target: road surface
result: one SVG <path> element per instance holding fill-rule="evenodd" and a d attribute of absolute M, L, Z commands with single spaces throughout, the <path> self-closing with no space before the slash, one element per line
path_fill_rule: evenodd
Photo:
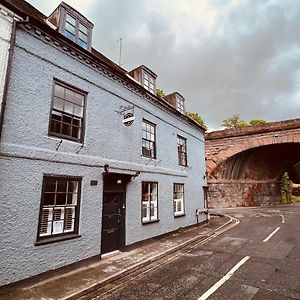
<path fill-rule="evenodd" d="M 240 224 L 220 235 L 214 239 L 196 248 L 186 249 L 174 257 L 168 257 L 164 263 L 151 269 L 139 270 L 138 274 L 133 274 L 82 298 L 83 300 L 92 299 L 124 300 L 139 299 L 158 299 L 192 299 L 196 300 L 215 299 L 241 299 L 245 300 L 252 299 L 270 299 L 274 300 L 289 299 L 300 299 L 300 204 L 286 207 L 264 208 L 242 208 L 217 210 L 239 219 Z"/>

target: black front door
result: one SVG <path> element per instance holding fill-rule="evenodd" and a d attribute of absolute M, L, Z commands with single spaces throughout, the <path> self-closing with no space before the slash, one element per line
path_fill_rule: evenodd
<path fill-rule="evenodd" d="M 131 176 L 123 174 L 111 173 L 107 174 L 105 173 L 103 177 L 104 182 L 103 199 L 102 222 L 101 249 L 101 254 L 107 253 L 116 250 L 122 250 L 125 246 L 125 215 L 126 193 L 126 184 L 131 180 Z"/>
<path fill-rule="evenodd" d="M 122 216 L 123 206 L 123 193 L 108 192 L 104 192 L 103 197 L 103 202 L 102 225 L 102 241 L 101 246 L 102 244 L 101 254 L 105 253 L 120 249 L 121 235 Z"/>

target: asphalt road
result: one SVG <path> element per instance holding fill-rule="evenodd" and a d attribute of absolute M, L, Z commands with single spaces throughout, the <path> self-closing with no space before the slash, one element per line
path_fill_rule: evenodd
<path fill-rule="evenodd" d="M 192 299 L 196 300 L 215 299 L 270 299 L 274 300 L 285 299 L 300 299 L 300 205 L 283 207 L 267 208 L 253 208 L 225 209 L 221 211 L 237 218 L 242 222 L 236 226 L 203 245 L 184 251 L 175 257 L 170 257 L 161 265 L 149 270 L 145 269 L 142 274 L 134 275 L 107 286 L 84 299 L 106 299 L 111 300 L 120 299 Z"/>

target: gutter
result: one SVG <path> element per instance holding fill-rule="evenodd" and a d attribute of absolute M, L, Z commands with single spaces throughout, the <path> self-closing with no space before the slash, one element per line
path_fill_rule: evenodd
<path fill-rule="evenodd" d="M 9 51 L 7 68 L 5 78 L 4 88 L 3 92 L 3 96 L 1 104 L 0 125 L 0 142 L 1 144 L 2 135 L 2 131 L 4 123 L 5 107 L 6 109 L 7 98 L 9 83 L 11 72 L 12 63 L 14 50 L 16 37 L 16 33 L 17 25 L 20 24 L 24 24 L 29 22 L 29 18 L 27 15 L 26 20 L 16 20 L 14 19 L 12 27 L 12 31 L 11 35 Z"/>

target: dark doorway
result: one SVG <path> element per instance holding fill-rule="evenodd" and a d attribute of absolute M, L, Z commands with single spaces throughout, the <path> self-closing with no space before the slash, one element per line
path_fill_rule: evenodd
<path fill-rule="evenodd" d="M 102 223 L 101 250 L 101 254 L 108 253 L 117 250 L 123 250 L 125 246 L 125 218 L 126 196 L 126 185 L 130 180 L 131 177 L 128 175 L 112 173 L 106 174 L 106 172 L 103 176 L 104 183 L 103 196 Z"/>

